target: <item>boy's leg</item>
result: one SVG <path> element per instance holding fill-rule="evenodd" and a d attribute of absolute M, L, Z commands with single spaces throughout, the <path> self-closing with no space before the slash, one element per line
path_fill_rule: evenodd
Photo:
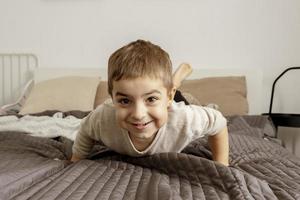
<path fill-rule="evenodd" d="M 186 63 L 182 63 L 176 70 L 173 75 L 173 84 L 175 88 L 176 89 L 177 89 L 181 86 L 181 82 L 189 75 L 190 75 L 192 71 L 192 67 L 188 64 Z"/>
<path fill-rule="evenodd" d="M 176 70 L 173 75 L 173 84 L 174 88 L 172 88 L 176 91 L 174 97 L 174 101 L 178 102 L 183 101 L 187 105 L 189 105 L 189 102 L 182 96 L 181 92 L 177 90 L 181 85 L 181 83 L 187 76 L 191 74 L 192 70 L 192 68 L 189 64 L 185 63 L 182 63 Z"/>

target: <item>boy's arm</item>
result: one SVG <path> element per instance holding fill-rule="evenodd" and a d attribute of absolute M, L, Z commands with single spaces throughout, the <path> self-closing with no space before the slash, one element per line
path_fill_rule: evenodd
<path fill-rule="evenodd" d="M 88 156 L 92 149 L 94 145 L 94 139 L 91 138 L 89 134 L 88 130 L 85 129 L 81 126 L 80 130 L 78 132 L 73 144 L 72 149 L 72 155 L 70 161 L 74 162 L 84 159 Z"/>
<path fill-rule="evenodd" d="M 208 136 L 208 141 L 212 154 L 213 160 L 221 163 L 228 166 L 229 162 L 229 144 L 228 140 L 227 121 L 225 117 L 223 116 L 221 112 L 211 108 L 194 105 L 185 106 L 186 117 L 186 121 L 192 130 L 193 134 L 192 140 L 203 137 L 204 136 Z"/>
<path fill-rule="evenodd" d="M 91 114 L 87 116 L 87 117 L 81 124 L 80 129 L 77 134 L 72 148 L 72 155 L 71 160 L 72 162 L 80 160 L 86 157 L 90 152 L 94 144 L 94 140 L 91 136 L 95 130 L 94 129 L 93 127 L 95 122 L 94 121 L 94 117 L 92 113 Z"/>
<path fill-rule="evenodd" d="M 208 141 L 212 152 L 213 160 L 223 164 L 227 166 L 229 165 L 229 149 L 228 134 L 227 127 L 224 128 L 224 129 L 212 136 L 209 136 Z"/>
<path fill-rule="evenodd" d="M 84 132 L 83 130 L 80 130 L 77 135 L 72 148 L 72 154 L 71 161 L 73 162 L 78 161 L 86 157 L 90 152 L 94 144 L 94 140 L 88 135 L 88 132 Z"/>
<path fill-rule="evenodd" d="M 72 154 L 71 160 L 69 161 L 74 162 L 81 160 L 81 158 L 76 156 L 77 155 Z"/>

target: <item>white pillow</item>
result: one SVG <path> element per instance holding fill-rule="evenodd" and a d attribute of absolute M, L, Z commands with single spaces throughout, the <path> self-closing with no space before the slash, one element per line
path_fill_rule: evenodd
<path fill-rule="evenodd" d="M 93 109 L 96 92 L 100 79 L 99 77 L 91 77 L 69 76 L 64 77 L 43 81 L 35 84 L 28 98 L 25 103 L 24 107 L 20 111 L 20 115 L 42 112 L 48 110 L 58 110 L 63 112 L 72 110 L 89 111 Z"/>

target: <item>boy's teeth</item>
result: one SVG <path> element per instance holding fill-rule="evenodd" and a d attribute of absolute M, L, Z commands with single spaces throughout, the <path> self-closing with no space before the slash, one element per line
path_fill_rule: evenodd
<path fill-rule="evenodd" d="M 145 122 L 147 123 L 137 123 L 133 125 L 140 127 L 145 126 L 150 122 Z"/>

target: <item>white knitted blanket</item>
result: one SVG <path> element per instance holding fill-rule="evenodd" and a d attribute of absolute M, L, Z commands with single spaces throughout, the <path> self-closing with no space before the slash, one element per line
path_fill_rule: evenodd
<path fill-rule="evenodd" d="M 81 119 L 76 118 L 73 116 L 68 116 L 64 118 L 63 117 L 62 113 L 58 112 L 51 117 L 47 116 L 33 116 L 27 115 L 23 117 L 19 118 L 13 115 L 7 116 L 0 116 L 0 131 L 18 131 L 25 132 L 33 136 L 44 137 L 54 138 L 55 137 L 62 136 L 70 139 L 74 141 L 75 138 L 80 126 Z"/>

